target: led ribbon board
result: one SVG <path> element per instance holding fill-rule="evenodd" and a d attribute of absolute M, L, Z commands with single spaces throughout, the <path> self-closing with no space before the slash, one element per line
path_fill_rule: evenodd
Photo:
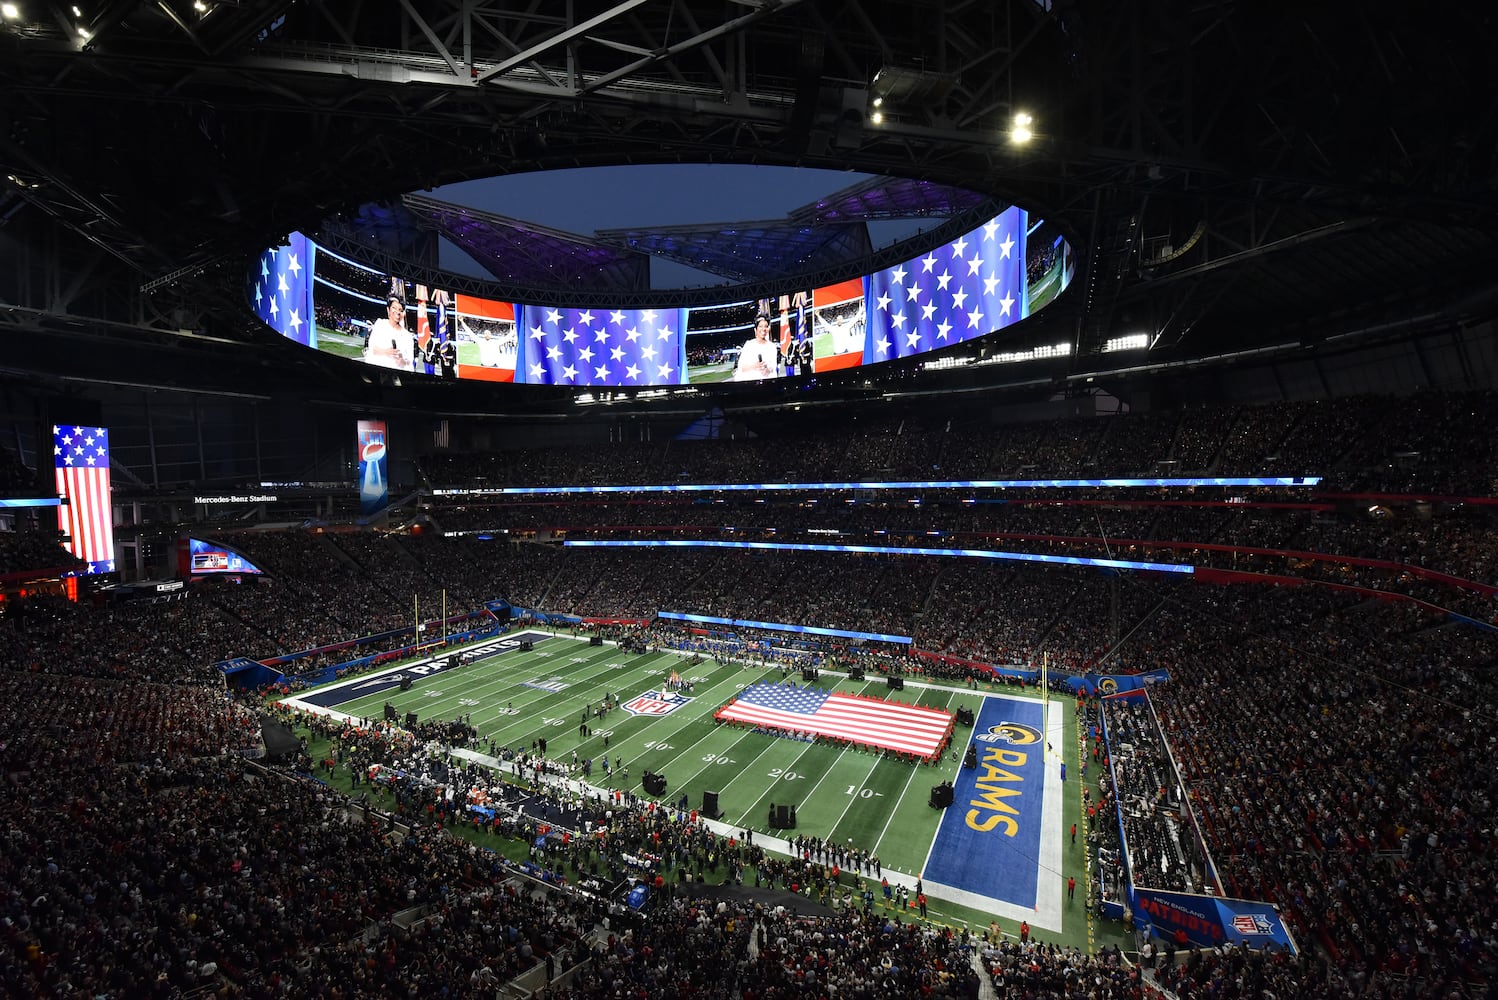
<path fill-rule="evenodd" d="M 687 493 L 785 491 L 913 490 L 922 489 L 1060 489 L 1108 488 L 1282 487 L 1295 488 L 1315 487 L 1323 480 L 1318 476 L 1292 477 L 1230 477 L 1011 480 L 831 482 L 789 483 L 675 484 L 638 485 L 497 487 L 483 488 L 439 488 L 432 491 L 433 496 L 544 495 L 570 495 L 604 493 Z"/>
<path fill-rule="evenodd" d="M 247 280 L 248 302 L 260 320 L 281 335 L 309 347 L 379 367 L 435 377 L 588 388 L 680 386 L 804 377 L 920 355 L 989 335 L 1025 319 L 1065 290 L 1075 273 L 1076 257 L 1057 228 L 1013 205 L 952 240 L 892 266 L 821 287 L 794 287 L 763 298 L 741 297 L 698 307 L 663 301 L 654 307 L 540 305 L 461 294 L 444 287 L 441 275 L 428 279 L 385 271 L 321 247 L 301 232 L 261 254 Z"/>
<path fill-rule="evenodd" d="M 896 635 L 796 625 L 785 623 L 766 622 L 673 612 L 662 611 L 657 613 L 658 618 L 704 624 L 713 624 L 834 637 L 907 644 L 913 643 L 912 637 Z"/>
<path fill-rule="evenodd" d="M 851 545 L 833 545 L 809 543 L 742 542 L 710 540 L 664 540 L 567 540 L 562 543 L 565 547 L 592 548 L 731 548 L 784 551 L 829 552 L 886 555 L 890 554 L 991 559 L 1186 574 L 1193 574 L 1195 567 L 1191 565 L 1053 555 L 992 550 Z"/>

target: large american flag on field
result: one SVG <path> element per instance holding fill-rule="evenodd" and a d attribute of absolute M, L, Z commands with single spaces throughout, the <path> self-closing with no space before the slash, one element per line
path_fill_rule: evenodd
<path fill-rule="evenodd" d="M 87 561 L 89 573 L 109 572 L 115 570 L 112 524 L 108 437 L 105 428 L 68 425 L 53 427 L 55 476 L 58 494 L 67 501 L 58 508 L 59 529 L 69 537 L 64 547 L 79 559 Z"/>
<path fill-rule="evenodd" d="M 676 385 L 685 383 L 684 309 L 582 309 L 521 305 L 518 321 L 519 343 L 516 381 L 530 384 L 604 386 Z"/>
<path fill-rule="evenodd" d="M 867 319 L 863 364 L 870 364 L 909 356 L 989 334 L 1023 318 L 1027 309 L 1024 253 L 1027 213 L 1013 206 L 989 222 L 919 258 L 874 273 L 868 277 L 865 303 Z"/>
<path fill-rule="evenodd" d="M 721 721 L 739 722 L 794 733 L 837 739 L 927 757 L 940 752 L 954 725 L 952 713 L 937 709 L 783 683 L 759 682 L 745 689 L 736 700 L 721 708 L 714 717 Z"/>

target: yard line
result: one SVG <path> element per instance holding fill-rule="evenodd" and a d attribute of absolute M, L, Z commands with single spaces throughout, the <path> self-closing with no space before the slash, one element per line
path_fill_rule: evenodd
<path fill-rule="evenodd" d="M 911 783 L 917 772 L 917 768 L 913 767 L 904 787 L 893 805 L 885 825 L 871 849 L 872 853 L 878 853 L 881 845 L 895 817 L 900 811 L 900 806 L 904 801 Z"/>
<path fill-rule="evenodd" d="M 686 706 L 681 710 L 671 713 L 670 718 L 681 723 L 664 736 L 664 741 L 669 742 L 673 738 L 697 723 L 711 719 L 713 710 Z M 728 677 L 705 689 L 700 696 L 694 692 L 694 702 L 698 697 L 707 699 L 709 706 L 718 700 L 709 696 L 712 692 L 723 685 L 733 683 L 740 674 L 731 672 Z M 687 752 L 684 748 L 678 750 L 677 757 L 670 759 L 665 766 L 672 766 Z M 694 716 L 685 714 L 693 711 L 701 713 Z M 701 740 L 693 740 L 694 745 Z"/>
<path fill-rule="evenodd" d="M 857 796 L 852 796 L 842 813 L 838 818 L 831 826 L 828 831 L 829 835 L 835 833 L 848 811 L 857 799 Z M 806 798 L 810 799 L 815 791 L 831 772 L 836 763 L 842 759 L 841 755 L 827 770 L 814 788 L 807 794 Z M 866 784 L 883 759 L 883 758 L 876 756 L 874 762 L 864 780 L 860 785 L 860 787 Z M 841 753 L 846 754 L 846 750 Z M 912 766 L 912 771 L 915 769 Z"/>
<path fill-rule="evenodd" d="M 746 773 L 747 767 L 755 762 L 767 752 L 771 747 L 775 745 L 773 740 L 766 742 L 752 757 L 745 761 L 736 774 L 720 787 L 720 795 L 732 786 L 733 782 Z M 678 782 L 679 785 L 685 785 L 708 771 L 707 765 L 696 770 L 685 782 Z M 726 751 L 731 751 L 751 734 L 745 733 L 739 740 L 729 747 Z"/>
<path fill-rule="evenodd" d="M 765 790 L 751 805 L 745 813 L 746 818 L 753 816 L 760 802 L 774 790 L 779 781 L 772 780 L 767 786 Z M 794 770 L 794 765 L 816 744 L 808 743 L 785 770 Z"/>
<path fill-rule="evenodd" d="M 879 853 L 879 848 L 886 836 L 895 816 L 899 813 L 899 808 L 907 796 L 909 787 L 917 772 L 913 767 L 911 773 L 884 826 L 872 849 L 873 853 Z M 926 865 L 929 861 L 931 850 L 934 846 L 936 841 L 936 834 L 933 834 L 932 843 L 928 850 L 926 861 L 922 866 L 921 871 L 924 871 Z M 956 692 L 949 689 L 947 703 L 949 707 Z M 937 834 L 940 828 L 940 822 L 938 822 Z M 933 689 L 932 686 L 927 685 L 927 689 Z"/>
<path fill-rule="evenodd" d="M 599 692 L 607 693 L 609 688 L 620 686 L 602 683 L 586 692 L 580 690 L 573 692 L 570 687 L 574 686 L 580 689 L 584 685 L 601 679 L 605 672 L 588 669 L 598 665 L 596 661 L 592 663 L 571 665 L 581 674 L 586 672 L 586 676 L 576 678 L 577 684 L 569 686 L 568 691 L 552 692 L 522 687 L 520 682 L 516 681 L 513 675 L 496 679 L 493 683 L 518 687 L 525 692 L 533 692 L 534 696 L 521 695 L 522 707 L 533 706 L 538 702 L 549 698 L 558 697 L 565 699 L 573 699 L 572 704 L 578 699 L 590 704 L 601 699 Z M 515 717 L 515 721 L 484 735 L 484 739 L 494 739 L 498 742 L 507 743 L 514 737 L 507 735 L 503 740 L 497 739 L 500 735 L 515 731 L 517 726 L 522 727 L 524 735 L 528 736 L 532 730 L 525 727 L 533 723 L 534 718 L 527 718 L 522 714 Z M 642 670 L 653 666 L 653 660 L 631 665 L 629 670 Z M 567 676 L 568 672 L 556 671 L 558 676 Z M 608 668 L 605 663 L 605 670 L 611 672 L 612 668 Z M 627 672 L 622 679 L 629 677 Z M 561 729 L 565 727 L 549 727 Z"/>

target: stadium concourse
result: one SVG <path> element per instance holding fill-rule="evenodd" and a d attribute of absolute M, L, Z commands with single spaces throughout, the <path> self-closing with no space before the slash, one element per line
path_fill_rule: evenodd
<path fill-rule="evenodd" d="M 928 490 L 915 517 L 907 494 L 840 505 L 769 493 L 762 505 L 723 503 L 733 520 L 642 496 L 527 504 L 432 502 L 430 521 L 509 529 L 518 542 L 434 533 L 272 530 L 214 534 L 267 571 L 252 585 L 195 580 L 180 601 L 86 606 L 51 595 L 6 600 L 0 627 L 0 683 L 14 714 L 4 743 L 3 982 L 12 996 L 493 996 L 504 986 L 572 997 L 631 995 L 808 996 L 977 995 L 974 961 L 998 996 L 1481 996 L 1495 980 L 1493 708 L 1493 465 L 1490 396 L 1428 394 L 1406 407 L 1372 399 L 1124 419 L 1071 449 L 1072 428 L 1018 425 L 980 445 L 977 434 L 914 425 L 828 432 L 840 474 L 909 467 L 919 455 L 979 455 L 963 472 L 1008 472 L 1047 451 L 1046 475 L 1135 473 L 1189 452 L 1215 474 L 1325 475 L 1314 489 L 1006 491 L 1007 504 L 966 505 Z M 467 831 L 415 787 L 344 791 L 351 764 L 416 762 L 442 731 L 332 725 L 270 707 L 259 691 L 224 690 L 220 660 L 284 661 L 276 701 L 305 688 L 295 677 L 347 676 L 406 660 L 413 593 L 419 606 L 483 623 L 489 602 L 649 624 L 600 626 L 600 636 L 713 655 L 725 646 L 825 666 L 969 683 L 990 664 L 1032 666 L 1042 653 L 1072 672 L 1169 673 L 1140 703 L 1082 698 L 1078 722 L 1127 737 L 1130 751 L 1084 777 L 1094 806 L 1120 816 L 1082 834 L 1098 864 L 1082 889 L 1093 903 L 1120 898 L 1120 826 L 1138 855 L 1134 883 L 1170 892 L 1209 885 L 1208 856 L 1223 895 L 1273 900 L 1302 948 L 1299 956 L 1240 948 L 1181 949 L 1172 937 L 1089 954 L 1015 926 L 954 928 L 855 900 L 818 917 L 696 889 L 680 873 L 703 871 L 703 887 L 757 877 L 787 891 L 785 865 L 735 836 L 636 798 L 617 807 L 680 854 L 661 869 L 670 897 L 634 918 L 586 891 L 587 870 L 629 872 L 643 841 L 534 860 L 535 816 Z M 1092 568 L 932 556 L 653 548 L 593 550 L 543 543 L 556 526 L 630 539 L 720 540 L 727 525 L 759 536 L 829 530 L 920 548 L 925 530 L 965 534 L 964 548 L 1128 558 L 1196 566 L 1197 573 L 1101 573 Z M 553 449 L 428 462 L 431 484 L 620 482 L 618 456 Z M 663 611 L 910 635 L 914 649 L 813 642 L 782 655 L 751 630 L 704 635 L 653 615 Z M 748 482 L 769 453 L 812 460 L 816 441 L 772 452 L 735 442 L 671 450 L 690 482 Z M 269 766 L 255 760 L 264 716 L 290 721 L 335 762 L 338 783 L 299 763 Z M 0 546 L 6 566 L 24 570 L 67 565 L 53 538 L 19 535 Z M 648 450 L 628 464 L 628 482 L 682 482 Z M 562 806 L 534 766 L 506 788 Z M 1176 850 L 1188 802 L 1203 850 Z M 1451 442 L 1478 439 L 1485 451 L 1449 462 Z M 1418 452 L 1396 469 L 1377 443 Z"/>

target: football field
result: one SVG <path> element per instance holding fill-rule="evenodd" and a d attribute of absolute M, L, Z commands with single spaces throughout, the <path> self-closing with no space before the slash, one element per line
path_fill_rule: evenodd
<path fill-rule="evenodd" d="M 467 717 L 484 744 L 527 750 L 544 737 L 548 759 L 570 765 L 574 755 L 593 764 L 586 782 L 600 789 L 627 789 L 647 799 L 641 780 L 646 770 L 665 776 L 667 787 L 659 801 L 701 808 L 704 792 L 716 791 L 724 830 L 754 829 L 757 843 L 773 848 L 773 837 L 814 836 L 875 852 L 886 871 L 924 879 L 927 893 L 967 919 L 996 916 L 1058 931 L 1070 919 L 1069 939 L 1085 915 L 1085 897 L 1068 906 L 1064 886 L 1068 874 L 1085 887 L 1080 850 L 1064 846 L 1063 823 L 1075 822 L 1079 784 L 1060 781 L 1060 751 L 1047 760 L 1046 742 L 1076 755 L 1075 725 L 1068 701 L 1056 700 L 1044 721 L 1040 700 L 999 689 L 974 690 L 952 683 L 907 682 L 903 691 L 888 690 L 883 678 L 859 682 L 824 670 L 815 685 L 837 691 L 942 709 L 970 709 L 978 719 L 976 728 L 957 726 L 949 750 L 937 764 L 916 764 L 882 753 L 781 736 L 716 722 L 713 714 L 758 680 L 782 680 L 782 668 L 691 660 L 675 651 L 638 654 L 572 636 L 532 630 L 483 641 L 461 651 L 469 662 L 449 667 L 448 653 L 301 693 L 291 703 L 379 721 L 388 702 L 402 719 L 413 712 L 421 722 Z M 953 781 L 956 802 L 944 811 L 928 805 L 932 785 Z M 795 806 L 795 831 L 773 830 L 769 821 L 772 805 Z M 974 738 L 980 766 L 963 767 L 963 753 Z M 606 700 L 618 705 L 600 718 L 595 712 Z M 691 688 L 671 689 L 672 675 Z M 799 671 L 785 678 L 801 685 Z"/>

